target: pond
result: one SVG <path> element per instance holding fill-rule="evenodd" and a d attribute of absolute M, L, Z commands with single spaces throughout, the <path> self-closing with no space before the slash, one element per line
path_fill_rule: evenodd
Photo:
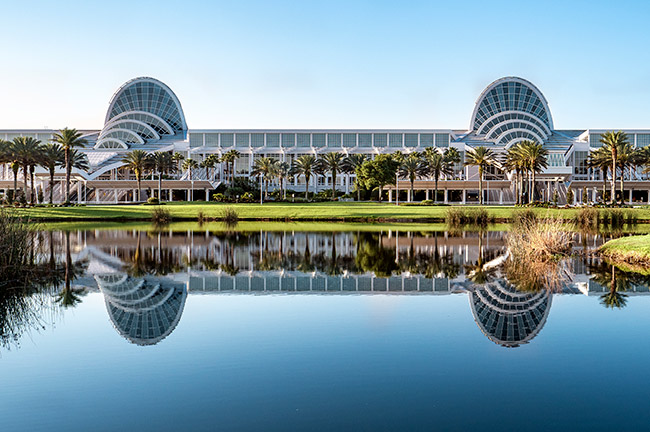
<path fill-rule="evenodd" d="M 563 264 L 557 284 L 547 288 L 528 268 L 510 270 L 502 264 L 507 251 L 504 231 L 435 231 L 360 227 L 343 231 L 313 224 L 308 232 L 290 224 L 277 231 L 228 229 L 222 227 L 97 229 L 41 232 L 38 258 L 49 270 L 50 278 L 20 289 L 4 289 L 0 299 L 0 417 L 3 430 L 333 430 L 549 430 L 553 429 L 642 430 L 650 423 L 650 415 L 644 406 L 650 395 L 650 336 L 650 276 L 626 272 L 601 261 L 589 252 L 608 239 L 606 235 L 575 233 L 574 255 Z"/>

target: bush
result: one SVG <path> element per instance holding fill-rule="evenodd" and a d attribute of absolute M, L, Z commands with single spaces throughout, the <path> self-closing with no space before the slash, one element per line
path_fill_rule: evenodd
<path fill-rule="evenodd" d="M 212 195 L 212 197 L 213 201 L 220 202 L 225 202 L 226 200 L 226 198 L 224 194 L 222 193 L 216 193 Z"/>
<path fill-rule="evenodd" d="M 561 219 L 545 219 L 537 222 L 537 220 L 523 223 L 509 232 L 507 239 L 507 244 L 513 259 L 524 264 L 545 261 L 558 257 L 568 255 L 571 251 L 573 239 L 573 235 L 564 224 Z"/>
<path fill-rule="evenodd" d="M 513 215 L 512 222 L 514 226 L 520 226 L 526 224 L 532 223 L 537 221 L 537 217 L 534 211 L 531 209 L 525 208 L 527 209 L 520 209 L 514 212 Z"/>
<path fill-rule="evenodd" d="M 456 207 L 451 207 L 446 211 L 445 222 L 451 227 L 458 227 L 469 224 L 479 226 L 485 226 L 492 222 L 492 218 L 489 215 L 488 211 L 484 208 L 470 209 L 466 211 L 464 209 Z"/>
<path fill-rule="evenodd" d="M 248 191 L 241 196 L 241 202 L 247 203 L 251 203 L 255 201 L 256 200 L 254 195 Z"/>
<path fill-rule="evenodd" d="M 568 187 L 566 195 L 567 205 L 573 205 L 574 197 L 574 193 L 572 189 Z"/>
<path fill-rule="evenodd" d="M 146 204 L 151 205 L 159 205 L 160 203 L 158 198 L 154 197 L 149 197 L 146 202 Z"/>
<path fill-rule="evenodd" d="M 239 215 L 237 211 L 231 207 L 226 207 L 221 210 L 220 219 L 228 226 L 233 226 L 237 224 L 239 220 Z"/>
<path fill-rule="evenodd" d="M 586 207 L 581 209 L 575 214 L 574 220 L 578 228 L 585 230 L 589 230 L 594 229 L 598 226 L 599 222 L 599 212 L 596 208 Z"/>
<path fill-rule="evenodd" d="M 166 209 L 162 207 L 158 206 L 152 212 L 152 223 L 155 225 L 166 225 L 170 223 L 172 218 L 170 212 Z"/>

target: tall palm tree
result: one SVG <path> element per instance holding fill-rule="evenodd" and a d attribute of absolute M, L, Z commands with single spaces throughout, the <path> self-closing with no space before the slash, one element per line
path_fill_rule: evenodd
<path fill-rule="evenodd" d="M 182 168 L 182 163 L 184 159 L 185 161 L 185 157 L 182 153 L 178 152 L 174 152 L 172 156 L 172 160 L 176 165 L 177 171 L 181 172 Z"/>
<path fill-rule="evenodd" d="M 253 168 L 251 172 L 251 176 L 259 176 L 260 180 L 260 188 L 264 187 L 264 199 L 268 199 L 268 185 L 269 179 L 273 173 L 274 165 L 277 161 L 276 159 L 268 157 L 261 157 L 254 160 Z"/>
<path fill-rule="evenodd" d="M 521 141 L 509 147 L 507 151 L 503 163 L 504 169 L 510 172 L 514 172 L 514 179 L 516 202 L 518 205 L 523 203 L 523 175 L 526 165 L 523 152 L 521 146 Z"/>
<path fill-rule="evenodd" d="M 602 174 L 603 179 L 602 200 L 604 204 L 606 199 L 607 177 L 608 171 L 611 165 L 611 154 L 606 147 L 600 147 L 590 152 L 587 162 L 587 166 L 593 169 L 599 170 Z"/>
<path fill-rule="evenodd" d="M 208 155 L 207 155 L 203 162 L 206 169 L 206 170 L 210 170 L 211 168 L 213 175 L 211 176 L 210 176 L 208 171 L 206 171 L 206 175 L 209 181 L 210 179 L 214 180 L 214 174 L 214 170 L 217 164 L 219 163 L 220 159 L 217 154 L 210 154 Z"/>
<path fill-rule="evenodd" d="M 354 185 L 357 192 L 357 201 L 361 201 L 361 189 L 359 179 L 359 169 L 367 159 L 367 155 L 363 154 L 351 154 L 346 157 L 343 163 L 343 167 L 346 173 L 355 174 Z"/>
<path fill-rule="evenodd" d="M 488 166 L 492 166 L 496 164 L 495 155 L 493 151 L 483 146 L 480 146 L 468 151 L 466 156 L 465 165 L 470 166 L 477 166 L 479 175 L 479 204 L 483 206 L 483 175 L 485 170 Z"/>
<path fill-rule="evenodd" d="M 158 200 L 162 200 L 161 189 L 162 191 L 162 175 L 170 173 L 176 171 L 176 165 L 174 162 L 172 153 L 167 152 L 154 152 L 148 156 L 149 160 L 149 165 L 153 171 L 158 172 Z"/>
<path fill-rule="evenodd" d="M 230 165 L 230 169 L 231 185 L 234 185 L 235 177 L 235 163 L 237 159 L 242 155 L 238 150 L 232 149 L 227 152 L 221 157 L 221 161 L 227 163 L 225 164 Z"/>
<path fill-rule="evenodd" d="M 27 200 L 28 194 L 27 184 L 28 178 L 31 178 L 31 186 L 30 203 L 34 205 L 34 182 L 33 175 L 31 175 L 32 167 L 40 163 L 41 141 L 34 138 L 21 136 L 13 139 L 13 146 L 14 156 L 22 167 L 24 184 L 24 193 Z"/>
<path fill-rule="evenodd" d="M 535 199 L 535 174 L 541 172 L 548 167 L 548 150 L 544 148 L 542 144 L 531 141 L 525 140 L 520 142 L 520 147 L 525 163 L 525 167 L 531 174 L 531 182 L 529 198 L 529 202 L 532 203 Z"/>
<path fill-rule="evenodd" d="M 322 162 L 323 170 L 331 172 L 332 186 L 332 200 L 336 200 L 336 180 L 337 174 L 343 170 L 343 162 L 346 156 L 342 153 L 335 152 L 331 152 L 324 155 L 321 160 Z"/>
<path fill-rule="evenodd" d="M 308 200 L 309 198 L 309 184 L 311 176 L 315 174 L 316 163 L 317 161 L 316 157 L 312 155 L 305 155 L 300 156 L 294 160 L 291 172 L 294 175 L 303 175 L 305 178 L 306 189 L 305 192 L 305 199 Z"/>
<path fill-rule="evenodd" d="M 608 131 L 601 135 L 600 141 L 605 149 L 609 152 L 611 156 L 610 160 L 612 173 L 611 188 L 611 195 L 612 203 L 616 203 L 616 178 L 617 174 L 616 172 L 619 165 L 618 156 L 619 149 L 623 146 L 630 143 L 627 136 L 628 135 L 621 131 L 613 132 L 615 131 Z"/>
<path fill-rule="evenodd" d="M 49 183 L 49 203 L 53 205 L 54 176 L 55 178 L 56 167 L 65 167 L 65 153 L 62 147 L 57 143 L 51 142 L 44 145 L 42 149 L 42 158 L 41 162 L 42 166 L 48 170 L 50 178 Z"/>
<path fill-rule="evenodd" d="M 434 178 L 434 201 L 437 201 L 438 183 L 439 180 L 442 175 L 447 176 L 453 175 L 453 163 L 433 147 L 429 147 L 424 152 L 426 169 L 427 173 Z"/>
<path fill-rule="evenodd" d="M 70 151 L 75 148 L 80 147 L 85 147 L 88 141 L 82 138 L 82 133 L 74 129 L 65 128 L 58 132 L 60 133 L 55 133 L 53 141 L 61 145 L 65 153 L 66 182 L 65 197 L 65 205 L 70 205 L 70 180 L 72 167 L 70 163 Z"/>
<path fill-rule="evenodd" d="M 284 162 L 276 161 L 272 168 L 272 175 L 278 178 L 280 187 L 280 199 L 286 199 L 286 188 L 284 188 L 284 180 L 289 176 L 290 170 L 290 166 L 288 162 Z"/>
<path fill-rule="evenodd" d="M 147 152 L 143 150 L 137 149 L 125 154 L 121 161 L 125 163 L 125 167 L 132 171 L 136 178 L 138 190 L 138 201 L 142 201 L 141 192 L 141 182 L 143 174 L 149 167 L 149 160 Z"/>
<path fill-rule="evenodd" d="M 424 177 L 427 173 L 427 166 L 421 157 L 419 153 L 413 153 L 401 158 L 401 162 L 398 168 L 398 174 L 399 178 L 408 179 L 410 183 L 410 192 L 409 201 L 412 201 L 414 197 L 414 181 L 419 178 Z M 398 189 L 396 193 L 400 193 Z"/>
<path fill-rule="evenodd" d="M 187 159 L 183 162 L 182 167 L 183 169 L 188 171 L 188 180 L 192 181 L 192 170 L 194 169 L 198 169 L 199 165 L 197 161 L 192 159 Z M 189 196 L 189 200 L 193 202 L 193 186 L 191 186 L 190 193 L 188 194 Z"/>
<path fill-rule="evenodd" d="M 642 164 L 642 152 L 634 148 L 632 144 L 628 143 L 622 143 L 617 151 L 618 161 L 618 166 L 621 170 L 620 185 L 621 203 L 625 203 L 624 188 L 625 173 L 628 168 L 631 174 L 634 167 Z M 632 175 L 629 176 L 632 180 Z"/>
<path fill-rule="evenodd" d="M 76 149 L 72 149 L 69 154 L 69 161 L 71 168 L 76 169 L 80 171 L 89 171 L 90 167 L 89 161 L 87 155 Z M 78 189 L 78 197 L 81 192 L 82 190 Z"/>

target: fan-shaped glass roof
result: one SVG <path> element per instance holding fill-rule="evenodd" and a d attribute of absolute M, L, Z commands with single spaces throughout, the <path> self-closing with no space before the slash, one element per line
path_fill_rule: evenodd
<path fill-rule="evenodd" d="M 547 290 L 531 293 L 518 291 L 515 287 L 504 280 L 497 280 L 482 286 L 477 286 L 475 290 L 470 293 L 470 302 L 473 315 L 477 324 L 481 330 L 489 339 L 498 344 L 509 347 L 515 347 L 528 342 L 538 334 L 547 319 L 551 304 L 551 293 Z"/>

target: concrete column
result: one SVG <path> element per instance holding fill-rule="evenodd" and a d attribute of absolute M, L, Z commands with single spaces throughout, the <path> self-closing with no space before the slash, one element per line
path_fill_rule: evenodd
<path fill-rule="evenodd" d="M 392 189 L 389 189 L 388 192 L 388 202 L 391 203 L 392 201 Z"/>
<path fill-rule="evenodd" d="M 592 191 L 592 201 L 595 203 L 597 200 L 597 194 L 598 188 L 593 188 Z"/>
<path fill-rule="evenodd" d="M 428 200 L 430 199 L 430 190 L 428 189 L 427 188 L 425 192 L 426 196 L 425 194 L 425 199 Z"/>
<path fill-rule="evenodd" d="M 114 194 L 114 200 L 117 205 L 118 202 L 118 194 L 117 189 L 115 189 L 113 190 Z"/>
<path fill-rule="evenodd" d="M 411 190 L 409 189 L 407 189 L 407 202 L 411 202 L 412 200 L 411 194 Z"/>
<path fill-rule="evenodd" d="M 500 189 L 499 194 L 499 204 L 503 204 L 503 189 Z"/>
<path fill-rule="evenodd" d="M 169 189 L 168 192 L 167 200 L 170 201 L 172 200 L 172 189 Z"/>
<path fill-rule="evenodd" d="M 466 204 L 466 192 L 468 192 L 464 189 L 463 188 L 462 197 L 462 204 Z"/>
<path fill-rule="evenodd" d="M 99 203 L 99 189 L 95 189 L 95 202 L 98 203 Z"/>
<path fill-rule="evenodd" d="M 446 188 L 444 191 L 444 203 L 447 204 L 448 202 L 448 191 Z"/>
<path fill-rule="evenodd" d="M 633 189 L 631 188 L 630 187 L 629 194 L 629 201 L 630 205 L 632 202 L 632 198 L 633 200 L 632 195 Z"/>

